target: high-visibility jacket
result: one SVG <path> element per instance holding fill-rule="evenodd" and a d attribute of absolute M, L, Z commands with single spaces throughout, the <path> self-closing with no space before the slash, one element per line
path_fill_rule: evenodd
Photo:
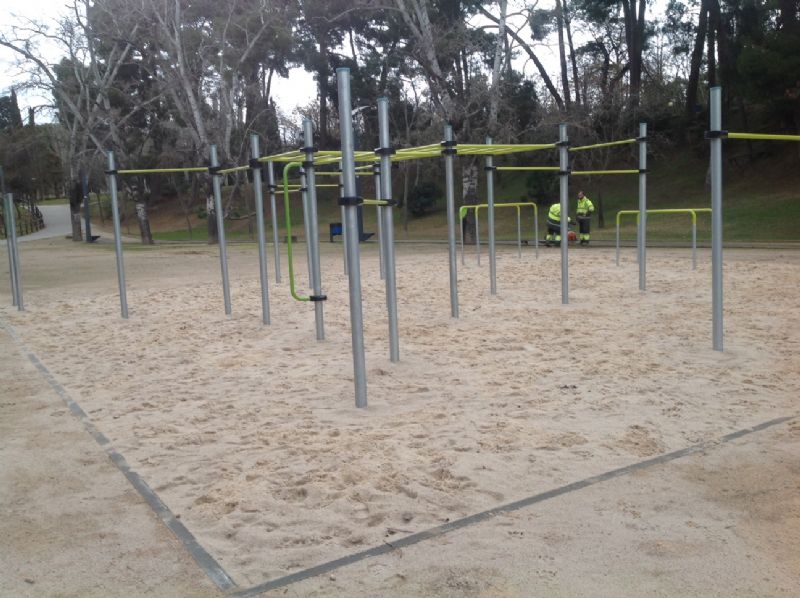
<path fill-rule="evenodd" d="M 587 196 L 582 199 L 578 198 L 577 211 L 577 215 L 583 217 L 590 216 L 595 210 L 594 206 L 592 202 Z"/>
<path fill-rule="evenodd" d="M 560 222 L 561 218 L 561 207 L 560 203 L 555 203 L 550 206 L 548 214 L 548 219 L 554 222 Z"/>

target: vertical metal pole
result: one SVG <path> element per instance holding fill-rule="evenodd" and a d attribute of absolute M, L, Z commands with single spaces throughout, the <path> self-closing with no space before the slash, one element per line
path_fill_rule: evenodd
<path fill-rule="evenodd" d="M 349 296 L 356 408 L 365 408 L 367 404 L 367 394 L 366 377 L 360 268 L 360 256 L 357 205 L 351 203 L 345 207 L 345 220 L 348 232 L 346 243 L 347 258 L 349 269 Z M 338 68 L 337 76 L 342 163 L 342 198 L 354 198 L 356 194 L 356 186 L 354 148 L 354 139 L 351 108 L 350 72 L 349 68 Z"/>
<path fill-rule="evenodd" d="M 616 223 L 616 256 L 615 260 L 616 262 L 616 266 L 620 266 L 620 221 L 618 216 Z"/>
<path fill-rule="evenodd" d="M 517 217 L 518 249 L 518 258 L 521 259 L 522 255 L 521 246 L 522 248 L 521 237 L 521 211 L 519 206 L 516 206 Z"/>
<path fill-rule="evenodd" d="M 276 205 L 276 190 L 273 161 L 266 162 L 268 181 L 268 188 L 270 203 L 271 223 L 273 239 L 276 283 L 281 283 L 280 258 L 280 247 L 277 210 Z"/>
<path fill-rule="evenodd" d="M 697 229 L 696 214 L 693 214 L 692 227 L 692 270 L 696 270 L 696 260 L 697 238 Z"/>
<path fill-rule="evenodd" d="M 107 156 L 108 176 L 108 182 L 111 198 L 112 218 L 114 230 L 116 261 L 120 301 L 121 317 L 128 320 L 128 310 L 124 262 L 121 236 L 118 201 L 118 193 L 114 152 L 109 151 Z"/>
<path fill-rule="evenodd" d="M 346 214 L 345 206 L 340 206 L 340 218 L 342 229 L 342 235 L 341 233 L 343 248 L 343 264 L 345 276 L 348 276 L 347 249 L 347 237 Z M 339 180 L 339 187 L 340 195 L 342 194 L 343 186 L 342 165 L 341 160 L 338 164 L 340 173 Z"/>
<path fill-rule="evenodd" d="M 646 136 L 647 138 L 647 123 L 639 123 L 639 223 L 638 246 L 639 268 L 639 287 L 640 291 L 646 291 L 646 236 L 647 214 L 646 187 L 647 149 Z"/>
<path fill-rule="evenodd" d="M 722 236 L 723 232 L 722 221 L 722 140 L 720 136 L 710 138 L 711 179 L 712 229 L 712 305 L 713 349 L 717 351 L 723 351 L 723 257 Z M 721 87 L 712 87 L 710 98 L 710 132 L 722 131 Z"/>
<path fill-rule="evenodd" d="M 376 206 L 377 224 L 377 229 L 379 244 L 379 257 L 380 279 L 385 281 L 385 248 L 383 228 L 382 206 Z M 373 175 L 376 194 L 376 199 L 380 199 L 381 185 L 381 172 L 380 165 L 376 163 L 373 166 Z"/>
<path fill-rule="evenodd" d="M 90 200 L 89 196 L 88 181 L 88 175 L 84 172 L 81 176 L 83 200 L 84 202 L 84 214 L 86 234 L 85 243 L 92 243 Z"/>
<path fill-rule="evenodd" d="M 487 193 L 488 215 L 489 252 L 490 280 L 490 295 L 497 295 L 496 274 L 496 254 L 495 221 L 494 182 L 494 173 L 493 156 L 487 155 L 485 162 Z M 487 145 L 491 145 L 493 142 L 492 138 L 487 136 L 485 141 Z"/>
<path fill-rule="evenodd" d="M 12 306 L 17 306 L 18 302 L 18 297 L 16 276 L 15 269 L 16 265 L 11 244 L 11 218 L 10 214 L 13 207 L 11 205 L 10 194 L 3 193 L 2 196 L 5 219 L 6 245 L 9 263 L 9 270 L 12 301 Z"/>
<path fill-rule="evenodd" d="M 461 214 L 459 211 L 459 230 L 460 234 L 461 256 L 461 261 L 462 265 L 465 265 L 465 258 L 464 235 L 465 219 L 460 218 Z M 465 214 L 466 217 L 466 211 Z"/>
<path fill-rule="evenodd" d="M 262 178 L 262 164 L 257 161 L 260 156 L 259 139 L 257 134 L 251 132 L 250 139 L 250 145 L 251 165 L 256 213 L 259 262 L 262 308 L 262 322 L 266 325 L 270 324 L 270 315 L 268 291 L 268 281 L 266 247 L 266 235 L 264 221 Z"/>
<path fill-rule="evenodd" d="M 325 298 L 322 292 L 320 261 L 316 187 L 314 159 L 313 124 L 310 119 L 305 119 L 303 124 L 304 128 L 305 155 L 306 159 L 304 165 L 305 176 L 307 187 L 307 211 L 308 229 L 309 235 L 308 239 L 311 261 L 311 284 L 314 294 L 310 296 L 315 308 L 316 340 L 321 341 L 325 339 L 324 328 L 323 302 Z"/>
<path fill-rule="evenodd" d="M 382 151 L 380 155 L 380 198 L 391 203 L 382 210 L 383 224 L 381 238 L 385 237 L 384 248 L 385 279 L 390 343 L 390 361 L 398 362 L 400 358 L 397 306 L 394 233 L 391 169 L 391 142 L 389 128 L 389 105 L 387 97 L 380 97 L 378 102 L 379 147 Z"/>
<path fill-rule="evenodd" d="M 310 219 L 310 214 L 308 188 L 308 181 L 305 172 L 305 167 L 300 172 L 300 190 L 303 213 L 305 241 L 306 241 L 306 247 L 309 288 L 313 287 L 311 238 Z"/>
<path fill-rule="evenodd" d="M 535 240 L 535 256 L 537 260 L 539 256 L 539 238 L 538 215 L 538 206 L 534 205 L 534 218 Z"/>
<path fill-rule="evenodd" d="M 8 206 L 7 218 L 10 224 L 10 233 L 7 237 L 7 247 L 12 256 L 14 265 L 13 272 L 16 294 L 16 304 L 18 311 L 24 311 L 23 290 L 21 278 L 21 265 L 19 256 L 16 223 L 16 213 L 12 194 L 7 194 L 7 208 Z"/>
<path fill-rule="evenodd" d="M 226 315 L 231 315 L 231 303 L 228 271 L 226 239 L 224 225 L 224 218 L 222 201 L 221 180 L 221 176 L 214 171 L 219 167 L 219 164 L 216 145 L 210 145 L 210 158 L 213 192 L 216 215 L 218 239 L 219 244 L 224 303 Z"/>
<path fill-rule="evenodd" d="M 562 304 L 569 304 L 568 248 L 568 200 L 569 178 L 569 156 L 567 124 L 559 124 L 559 151 L 560 173 L 560 197 L 561 219 L 560 225 L 561 241 L 560 245 L 561 255 Z"/>
<path fill-rule="evenodd" d="M 455 195 L 454 172 L 454 156 L 456 151 L 454 147 L 452 126 L 448 124 L 444 128 L 444 138 L 446 146 L 443 152 L 445 157 L 446 198 L 447 204 L 448 236 L 449 270 L 449 276 L 451 311 L 451 317 L 459 318 L 458 285 L 455 240 Z"/>

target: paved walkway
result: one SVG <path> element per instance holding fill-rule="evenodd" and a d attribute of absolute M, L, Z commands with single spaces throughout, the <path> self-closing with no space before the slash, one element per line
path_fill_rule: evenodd
<path fill-rule="evenodd" d="M 68 203 L 62 205 L 40 206 L 41 211 L 45 222 L 45 228 L 37 232 L 22 236 L 18 236 L 18 241 L 22 242 L 33 241 L 41 239 L 71 235 L 72 230 L 71 228 L 70 211 Z M 0 240 L 0 246 L 5 246 L 6 240 Z"/>

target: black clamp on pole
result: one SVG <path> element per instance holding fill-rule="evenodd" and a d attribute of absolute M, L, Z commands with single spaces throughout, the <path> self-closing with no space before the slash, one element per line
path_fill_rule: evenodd
<path fill-rule="evenodd" d="M 570 142 L 571 141 L 568 140 L 564 141 L 559 141 L 553 144 L 558 148 L 562 147 L 566 147 L 569 148 L 570 146 Z"/>
<path fill-rule="evenodd" d="M 442 155 L 457 155 L 457 148 L 456 150 L 457 143 L 454 139 L 450 141 L 442 141 L 440 145 L 444 148 L 442 151 Z"/>
<path fill-rule="evenodd" d="M 396 149 L 391 147 L 388 147 L 384 148 L 376 148 L 374 151 L 375 154 L 379 156 L 388 156 L 395 155 L 396 153 Z"/>
<path fill-rule="evenodd" d="M 649 171 L 646 169 L 638 169 L 638 173 L 641 174 L 645 174 Z"/>
<path fill-rule="evenodd" d="M 314 302 L 319 302 L 327 300 L 327 296 L 325 295 L 310 295 L 309 297 L 309 301 Z"/>
<path fill-rule="evenodd" d="M 359 206 L 363 205 L 363 197 L 357 196 L 343 196 L 338 198 L 338 205 L 343 206 Z"/>
<path fill-rule="evenodd" d="M 636 140 L 637 143 L 644 143 L 648 140 L 646 136 L 642 136 L 644 137 L 637 137 Z"/>
<path fill-rule="evenodd" d="M 704 138 L 708 140 L 717 139 L 727 139 L 728 135 L 728 130 L 712 130 L 704 132 Z"/>
<path fill-rule="evenodd" d="M 315 164 L 316 163 L 312 160 L 306 160 L 302 162 L 302 165 L 303 169 L 314 168 Z"/>
<path fill-rule="evenodd" d="M 570 176 L 572 171 L 571 172 L 571 168 L 567 168 L 566 170 L 559 170 L 558 174 L 561 176 Z"/>
<path fill-rule="evenodd" d="M 208 167 L 208 171 L 211 176 L 221 176 L 218 171 L 222 170 L 222 168 L 219 164 L 218 166 L 210 166 Z"/>
<path fill-rule="evenodd" d="M 278 188 L 278 186 L 274 184 L 267 184 L 267 189 L 270 191 L 276 191 Z"/>
<path fill-rule="evenodd" d="M 306 153 L 315 153 L 319 150 L 314 146 L 307 146 L 305 147 L 300 147 L 298 151 Z"/>
<path fill-rule="evenodd" d="M 264 164 L 257 159 L 253 158 L 252 157 L 249 161 L 249 168 L 252 170 L 260 170 L 263 168 Z"/>
<path fill-rule="evenodd" d="M 497 167 L 492 165 L 492 166 L 487 165 L 485 166 L 484 167 L 484 171 L 488 172 L 491 171 L 496 171 L 497 169 Z"/>
<path fill-rule="evenodd" d="M 116 175 L 118 174 L 118 170 L 116 169 L 112 170 L 108 170 L 104 171 L 104 174 L 109 175 Z"/>

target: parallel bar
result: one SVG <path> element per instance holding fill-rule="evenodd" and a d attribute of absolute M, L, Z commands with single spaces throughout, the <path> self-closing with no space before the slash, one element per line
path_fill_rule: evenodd
<path fill-rule="evenodd" d="M 496 272 L 495 217 L 494 188 L 494 168 L 492 155 L 485 158 L 487 192 L 489 244 L 489 253 L 490 295 L 497 295 Z M 493 141 L 491 137 L 487 137 L 485 141 L 487 145 L 491 145 Z M 477 223 L 478 210 L 476 208 L 475 213 Z"/>
<path fill-rule="evenodd" d="M 291 207 L 289 199 L 288 178 L 292 168 L 298 168 L 302 167 L 302 161 L 288 163 L 284 166 L 283 173 L 283 191 L 284 207 L 286 227 L 287 251 L 287 258 L 290 294 L 295 300 L 305 302 L 311 299 L 306 296 L 301 296 L 297 293 L 295 280 L 292 235 Z"/>
<path fill-rule="evenodd" d="M 582 171 L 572 171 L 571 174 L 579 176 L 586 175 L 618 175 L 639 174 L 639 170 L 631 169 L 618 169 L 616 170 L 604 170 Z"/>
<path fill-rule="evenodd" d="M 722 219 L 722 140 L 718 137 L 710 139 L 711 192 L 712 214 L 712 319 L 713 349 L 717 351 L 723 351 L 723 257 L 722 236 L 723 232 Z M 710 97 L 710 131 L 722 131 L 721 87 L 712 87 Z"/>
<path fill-rule="evenodd" d="M 455 240 L 455 194 L 454 171 L 454 156 L 451 152 L 444 155 L 445 167 L 446 192 L 448 231 L 449 277 L 451 312 L 451 317 L 455 318 L 459 318 L 458 285 Z M 452 126 L 448 124 L 444 128 L 444 139 L 447 144 L 452 143 L 453 139 L 453 133 Z"/>
<path fill-rule="evenodd" d="M 280 253 L 279 236 L 279 229 L 276 202 L 274 166 L 272 162 L 266 162 L 269 196 L 270 202 L 271 224 L 273 239 L 276 283 L 281 283 Z"/>
<path fill-rule="evenodd" d="M 765 134 L 728 132 L 727 137 L 731 139 L 760 140 L 789 141 L 800 141 L 800 135 Z"/>
<path fill-rule="evenodd" d="M 266 247 L 266 237 L 264 221 L 262 178 L 261 168 L 254 168 L 252 172 L 257 224 L 258 247 L 262 310 L 262 323 L 266 325 L 270 324 L 270 313 L 268 291 L 268 281 Z M 259 137 L 255 132 L 250 134 L 250 155 L 252 160 L 257 160 L 260 154 Z"/>
<path fill-rule="evenodd" d="M 115 159 L 113 151 L 109 151 L 107 157 L 108 172 L 112 173 L 108 175 L 108 182 L 111 198 L 112 218 L 114 230 L 116 261 L 120 301 L 121 317 L 128 320 L 128 310 L 125 273 L 118 202 L 118 192 L 116 175 L 114 174 L 115 168 Z"/>
<path fill-rule="evenodd" d="M 356 408 L 367 408 L 367 394 L 363 323 L 360 259 L 357 207 L 349 204 L 345 208 L 346 216 L 345 220 L 348 232 L 346 242 L 347 258 L 349 269 L 349 293 L 355 397 Z M 343 197 L 352 197 L 356 195 L 355 161 L 354 152 L 354 138 L 351 109 L 350 68 L 338 68 L 337 73 L 341 146 Z"/>
<path fill-rule="evenodd" d="M 394 234 L 393 207 L 391 204 L 382 210 L 383 224 L 383 235 L 385 235 L 384 252 L 386 293 L 390 343 L 390 362 L 398 362 L 400 358 L 396 284 L 395 251 Z M 389 127 L 389 99 L 381 96 L 378 101 L 379 147 L 389 149 L 391 142 Z M 388 201 L 392 199 L 391 161 L 390 155 L 382 154 L 380 158 L 380 179 L 381 185 L 379 198 Z"/>
<path fill-rule="evenodd" d="M 638 238 L 639 244 L 638 248 L 639 264 L 639 287 L 640 291 L 646 291 L 646 235 L 647 213 L 646 188 L 647 146 L 645 139 L 647 135 L 647 124 L 643 122 L 639 124 L 639 158 L 639 231 Z"/>
<path fill-rule="evenodd" d="M 571 148 L 570 147 L 570 151 L 574 152 L 592 149 L 607 147 L 624 145 L 636 143 L 637 139 L 633 138 L 631 139 L 608 142 L 594 144 L 583 146 L 579 146 Z"/>
<path fill-rule="evenodd" d="M 305 119 L 303 124 L 304 128 L 304 144 L 307 149 L 305 154 L 306 160 L 304 167 L 306 181 L 308 186 L 307 195 L 307 212 L 309 237 L 308 241 L 310 249 L 311 261 L 311 285 L 316 298 L 322 297 L 322 289 L 319 244 L 315 169 L 314 161 L 315 155 L 313 148 L 313 124 L 311 119 Z M 314 301 L 316 333 L 316 340 L 321 341 L 325 339 L 324 326 L 324 314 L 323 309 L 324 301 L 318 299 Z"/>
<path fill-rule="evenodd" d="M 216 215 L 218 239 L 220 251 L 220 258 L 224 303 L 225 311 L 226 315 L 231 315 L 231 302 L 227 258 L 227 251 L 221 186 L 221 177 L 218 175 L 212 175 L 212 183 Z M 212 144 L 210 147 L 210 161 L 212 168 L 218 167 L 218 163 L 217 146 Z"/>
<path fill-rule="evenodd" d="M 559 178 L 560 188 L 560 198 L 561 218 L 560 223 L 561 241 L 560 245 L 561 261 L 562 304 L 569 304 L 568 243 L 568 201 L 569 179 L 569 154 L 567 124 L 559 124 L 559 141 L 560 145 L 559 150 L 560 174 Z"/>

